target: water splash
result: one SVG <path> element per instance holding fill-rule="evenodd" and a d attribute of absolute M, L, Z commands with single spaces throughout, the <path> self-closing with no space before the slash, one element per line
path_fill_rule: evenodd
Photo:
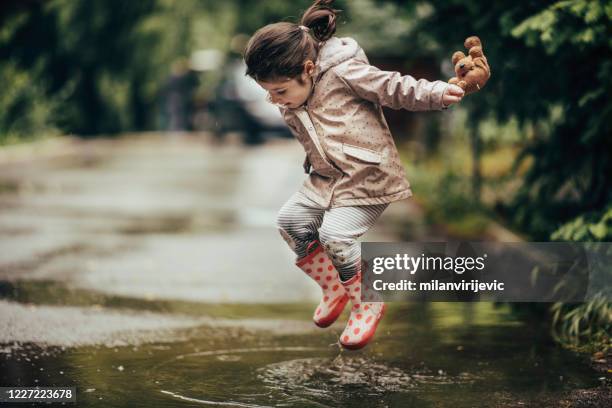
<path fill-rule="evenodd" d="M 408 372 L 398 367 L 389 366 L 388 364 L 364 357 L 348 357 L 341 354 L 332 360 L 325 358 L 310 358 L 298 359 L 270 364 L 257 370 L 259 379 L 267 385 L 276 388 L 285 388 L 289 391 L 300 391 L 311 395 L 326 396 L 337 394 L 352 388 L 358 388 L 369 393 L 380 393 L 411 390 L 424 383 L 431 384 L 447 384 L 470 383 L 478 378 L 468 372 L 453 376 L 441 370 L 437 372 L 423 367 L 417 368 Z"/>

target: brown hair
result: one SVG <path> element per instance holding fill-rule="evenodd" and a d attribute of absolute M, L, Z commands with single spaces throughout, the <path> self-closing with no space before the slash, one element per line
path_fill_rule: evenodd
<path fill-rule="evenodd" d="M 303 71 L 303 64 L 309 59 L 315 62 L 320 44 L 332 37 L 336 29 L 336 16 L 339 11 L 332 8 L 333 0 L 316 0 L 304 13 L 299 24 L 283 22 L 267 25 L 257 31 L 248 42 L 244 54 L 244 59 L 247 66 L 246 74 L 258 80 L 272 80 L 285 77 L 292 78 L 298 77 Z M 307 28 L 303 30 L 300 25 Z"/>

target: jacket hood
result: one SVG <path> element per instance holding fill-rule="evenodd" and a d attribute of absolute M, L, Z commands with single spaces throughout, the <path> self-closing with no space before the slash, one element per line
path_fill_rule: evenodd
<path fill-rule="evenodd" d="M 341 63 L 353 58 L 363 55 L 363 59 L 365 56 L 361 48 L 355 40 L 349 37 L 340 38 L 336 37 L 332 37 L 324 43 L 319 52 L 316 63 L 315 76 L 317 78 L 329 69 Z"/>

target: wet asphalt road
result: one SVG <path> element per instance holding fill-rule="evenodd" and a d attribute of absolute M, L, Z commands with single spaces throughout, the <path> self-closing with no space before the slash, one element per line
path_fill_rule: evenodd
<path fill-rule="evenodd" d="M 214 144 L 203 134 L 178 137 L 151 134 L 106 140 L 43 143 L 0 150 L 0 386 L 76 386 L 78 406 L 97 407 L 268 406 L 387 407 L 391 406 L 456 407 L 572 406 L 566 395 L 579 401 L 601 383 L 601 374 L 593 371 L 581 357 L 551 345 L 544 328 L 522 324 L 505 308 L 483 302 L 462 304 L 431 303 L 391 305 L 375 339 L 363 351 L 343 353 L 335 343 L 347 317 L 323 331 L 312 325 L 311 314 L 320 290 L 293 265 L 294 256 L 274 228 L 276 211 L 301 184 L 303 152 L 294 140 L 277 140 L 251 149 L 236 143 Z M 392 205 L 364 239 L 375 241 L 395 241 L 400 231 L 420 223 L 418 210 L 409 200 Z"/>
<path fill-rule="evenodd" d="M 293 265 L 294 257 L 275 229 L 276 211 L 301 184 L 303 151 L 295 141 L 275 139 L 262 146 L 246 147 L 236 143 L 213 144 L 204 134 L 186 136 L 151 134 L 129 136 L 122 139 L 44 143 L 30 150 L 5 153 L 0 159 L 0 277 L 5 299 L 0 302 L 0 343 L 29 342 L 59 345 L 114 343 L 128 327 L 131 331 L 181 328 L 203 324 L 200 318 L 181 316 L 170 317 L 134 314 L 129 305 L 118 311 L 101 306 L 97 295 L 147 301 L 148 309 L 157 302 L 173 302 L 273 304 L 316 301 L 319 292 L 317 286 L 305 278 Z M 393 232 L 383 222 L 364 237 L 373 240 L 393 240 Z M 18 303 L 14 301 L 23 291 L 36 293 Z M 406 208 L 401 204 L 388 211 L 390 217 Z M 57 329 L 68 325 L 80 328 L 68 331 Z"/>

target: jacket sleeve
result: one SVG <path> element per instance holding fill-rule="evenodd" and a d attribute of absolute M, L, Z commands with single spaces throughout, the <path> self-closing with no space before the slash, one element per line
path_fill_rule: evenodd
<path fill-rule="evenodd" d="M 334 68 L 334 73 L 360 97 L 372 102 L 395 109 L 404 109 L 413 111 L 441 110 L 446 108 L 442 102 L 442 98 L 449 84 L 441 81 L 430 82 L 424 79 L 418 80 L 409 75 L 402 76 L 397 72 L 383 71 L 357 59 L 353 59 Z"/>

